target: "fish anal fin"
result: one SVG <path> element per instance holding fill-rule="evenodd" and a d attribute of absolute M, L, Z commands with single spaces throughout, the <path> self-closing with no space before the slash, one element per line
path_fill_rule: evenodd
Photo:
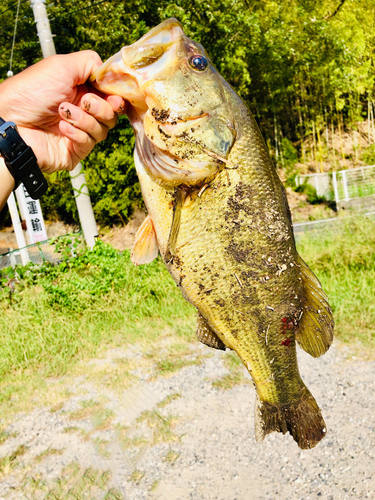
<path fill-rule="evenodd" d="M 257 396 L 255 404 L 255 433 L 257 442 L 263 440 L 266 435 L 274 431 L 284 433 L 289 432 L 298 445 L 302 449 L 309 449 L 314 447 L 326 436 L 326 426 L 320 410 L 314 398 L 305 385 L 298 399 L 290 404 L 286 405 L 278 405 L 263 401 Z"/>
<path fill-rule="evenodd" d="M 136 234 L 135 238 L 135 242 L 132 249 L 131 254 L 131 259 L 133 264 L 137 265 L 147 264 L 153 261 L 158 255 L 158 248 L 155 230 L 150 216 L 147 216 L 139 228 Z"/>
<path fill-rule="evenodd" d="M 304 294 L 302 315 L 299 321 L 298 329 L 296 333 L 296 339 L 302 349 L 314 357 L 318 357 L 324 354 L 329 348 L 332 343 L 333 338 L 334 322 L 332 312 L 328 302 L 328 298 L 322 288 L 320 283 L 314 274 L 303 260 L 298 256 L 297 262 L 300 267 L 300 276 L 302 280 Z"/>
<path fill-rule="evenodd" d="M 206 321 L 200 313 L 198 313 L 197 322 L 196 335 L 199 341 L 208 346 L 217 349 L 225 351 L 226 347 L 219 337 L 214 333 L 208 325 Z"/>

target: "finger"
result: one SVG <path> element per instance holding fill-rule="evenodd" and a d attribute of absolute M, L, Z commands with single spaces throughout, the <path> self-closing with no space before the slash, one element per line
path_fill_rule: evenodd
<path fill-rule="evenodd" d="M 102 63 L 100 56 L 94 51 L 89 50 L 82 51 L 66 55 L 65 54 L 66 61 L 64 61 L 69 69 L 69 74 L 71 74 L 74 79 L 74 86 L 80 85 L 85 83 L 92 74 Z"/>
<path fill-rule="evenodd" d="M 121 115 L 126 113 L 127 104 L 125 100 L 122 97 L 113 95 L 114 96 L 107 96 L 106 99 L 107 102 L 110 103 L 113 109 L 116 113 L 117 115 Z"/>
<path fill-rule="evenodd" d="M 80 103 L 80 107 L 87 113 L 91 115 L 98 121 L 105 125 L 111 129 L 116 125 L 117 121 L 117 116 L 111 104 L 110 103 L 94 94 L 89 93 L 83 96 Z"/>
<path fill-rule="evenodd" d="M 104 140 L 107 136 L 108 132 L 108 126 L 105 125 L 96 120 L 94 117 L 85 112 L 77 106 L 64 102 L 59 107 L 59 114 L 61 118 L 78 129 L 88 134 L 97 142 Z"/>
<path fill-rule="evenodd" d="M 63 136 L 70 140 L 72 150 L 74 154 L 77 158 L 77 162 L 84 159 L 92 150 L 95 146 L 96 142 L 90 135 L 67 122 L 62 120 L 59 124 L 60 131 Z M 72 168 L 74 168 L 76 162 L 73 162 Z"/>

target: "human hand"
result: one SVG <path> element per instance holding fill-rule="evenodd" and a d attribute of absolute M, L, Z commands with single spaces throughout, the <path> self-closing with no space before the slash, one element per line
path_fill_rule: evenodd
<path fill-rule="evenodd" d="M 119 96 L 105 96 L 96 90 L 89 88 L 86 82 L 91 75 L 102 63 L 98 53 L 88 50 L 70 54 L 50 56 L 0 84 L 0 116 L 7 121 L 15 122 L 22 138 L 33 150 L 37 158 L 41 170 L 49 173 L 64 169 L 73 170 L 77 163 L 88 155 L 96 144 L 106 138 L 109 129 L 113 128 L 117 121 L 117 114 L 122 114 L 125 110 L 125 101 Z"/>

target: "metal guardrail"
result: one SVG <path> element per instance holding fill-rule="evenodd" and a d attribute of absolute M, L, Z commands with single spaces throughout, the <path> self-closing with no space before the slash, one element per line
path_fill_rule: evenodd
<path fill-rule="evenodd" d="M 365 166 L 347 170 L 342 170 L 335 172 L 321 173 L 301 175 L 296 176 L 296 185 L 299 186 L 307 182 L 315 188 L 318 196 L 323 196 L 328 200 L 336 201 L 337 205 L 341 202 L 348 202 L 351 200 L 375 195 L 375 165 Z"/>
<path fill-rule="evenodd" d="M 23 247 L 28 250 L 29 259 L 32 263 L 41 265 L 45 262 L 56 264 L 60 263 L 62 259 L 61 254 L 55 251 L 55 245 L 50 243 L 53 240 L 57 240 L 69 235 L 62 235 L 62 236 L 46 240 L 39 243 Z M 334 228 L 351 218 L 357 217 L 361 215 L 349 215 L 345 217 L 338 217 L 319 220 L 296 223 L 293 224 L 293 231 L 296 238 L 307 232 L 325 230 L 329 227 Z M 0 269 L 7 267 L 14 267 L 17 265 L 22 265 L 21 252 L 24 249 L 17 249 L 0 256 Z M 375 211 L 362 214 L 362 216 L 375 217 Z M 74 237 L 82 234 L 82 232 L 73 233 Z"/>
<path fill-rule="evenodd" d="M 17 265 L 23 265 L 24 263 L 22 252 L 27 251 L 28 257 L 28 261 L 38 265 L 48 262 L 55 264 L 61 262 L 62 258 L 61 254 L 56 251 L 54 242 L 57 243 L 59 239 L 64 238 L 70 235 L 63 235 L 58 237 L 45 240 L 34 244 L 28 245 L 25 247 L 13 250 L 0 256 L 0 269 L 8 267 L 14 267 Z M 82 232 L 73 233 L 74 236 L 78 236 L 82 234 Z"/>
<path fill-rule="evenodd" d="M 333 227 L 338 226 L 349 219 L 354 218 L 361 216 L 371 217 L 375 217 L 375 212 L 367 212 L 367 213 L 355 215 L 349 215 L 345 217 L 338 217 L 325 219 L 321 220 L 311 221 L 299 223 L 294 223 L 293 226 L 294 235 L 297 237 L 301 235 L 306 232 L 313 231 L 318 231 L 322 230 L 327 229 L 327 226 Z"/>

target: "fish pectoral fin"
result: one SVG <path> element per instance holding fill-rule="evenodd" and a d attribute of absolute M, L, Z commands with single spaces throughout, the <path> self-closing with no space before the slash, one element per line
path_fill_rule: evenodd
<path fill-rule="evenodd" d="M 155 230 L 150 216 L 147 216 L 139 228 L 137 232 L 135 237 L 135 241 L 131 253 L 131 260 L 134 265 L 138 265 L 147 264 L 153 261 L 158 255 L 158 248 Z"/>
<path fill-rule="evenodd" d="M 219 337 L 214 333 L 208 325 L 206 321 L 200 313 L 198 312 L 197 320 L 197 324 L 196 335 L 199 341 L 208 346 L 214 348 L 225 351 L 226 347 Z"/>
<path fill-rule="evenodd" d="M 296 335 L 296 340 L 303 349 L 313 357 L 319 357 L 327 351 L 332 343 L 333 337 L 334 322 L 331 308 L 329 306 L 327 297 L 321 286 L 320 282 L 302 259 L 298 256 L 297 263 L 300 267 L 300 276 L 302 280 L 304 291 L 303 308 L 301 317 Z"/>
<path fill-rule="evenodd" d="M 273 404 L 261 400 L 257 394 L 255 405 L 255 433 L 257 442 L 263 440 L 266 435 L 274 431 L 285 433 L 288 431 L 301 449 L 309 449 L 315 447 L 326 434 L 326 426 L 320 410 L 314 398 L 305 385 L 302 390 L 297 399 L 289 404 Z"/>
<path fill-rule="evenodd" d="M 167 260 L 172 256 L 176 255 L 176 248 L 177 240 L 180 228 L 181 216 L 182 207 L 187 196 L 187 192 L 183 188 L 179 187 L 175 189 L 175 197 L 173 209 L 173 214 L 171 226 L 167 245 L 166 256 Z"/>

